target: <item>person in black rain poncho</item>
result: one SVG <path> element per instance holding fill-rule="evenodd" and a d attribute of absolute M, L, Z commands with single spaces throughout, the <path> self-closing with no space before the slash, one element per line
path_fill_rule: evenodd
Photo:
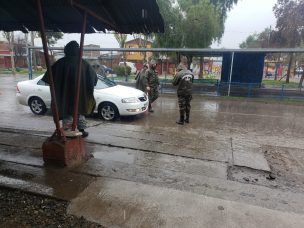
<path fill-rule="evenodd" d="M 59 114 L 59 118 L 63 121 L 63 126 L 64 130 L 70 130 L 72 126 L 73 117 L 74 109 L 74 98 L 76 94 L 77 72 L 80 50 L 79 44 L 75 41 L 71 41 L 65 46 L 64 51 L 65 56 L 57 61 L 52 65 L 52 69 L 54 85 L 58 110 Z M 81 65 L 82 64 L 80 76 L 80 88 L 78 110 L 78 123 L 77 127 L 80 132 L 82 132 L 82 137 L 87 137 L 89 133 L 85 131 L 86 127 L 86 122 L 85 115 L 88 115 L 92 113 L 95 107 L 96 103 L 94 97 L 94 87 L 97 82 L 97 76 L 93 68 L 86 61 L 82 59 Z M 48 72 L 46 72 L 42 80 L 49 83 Z"/>

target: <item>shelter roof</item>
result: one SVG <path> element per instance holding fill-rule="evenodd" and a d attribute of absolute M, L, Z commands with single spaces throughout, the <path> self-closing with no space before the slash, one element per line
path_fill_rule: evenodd
<path fill-rule="evenodd" d="M 87 19 L 87 29 L 86 33 L 93 33 L 97 31 L 101 31 L 110 30 L 122 33 L 140 33 L 163 32 L 164 28 L 163 18 L 160 14 L 156 0 L 41 0 L 46 31 L 70 33 L 81 33 L 83 17 L 83 10 L 87 10 L 88 14 Z M 31 31 L 40 31 L 38 16 L 38 12 L 36 4 L 36 0 L 0 0 L 0 30 L 7 31 L 14 31 L 19 30 L 24 32 Z"/>

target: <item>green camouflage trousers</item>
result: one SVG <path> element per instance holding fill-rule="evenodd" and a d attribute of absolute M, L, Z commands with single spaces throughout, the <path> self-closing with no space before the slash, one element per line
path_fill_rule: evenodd
<path fill-rule="evenodd" d="M 149 99 L 150 103 L 153 103 L 158 97 L 159 96 L 158 87 L 153 88 L 155 87 L 150 87 L 149 95 Z"/>
<path fill-rule="evenodd" d="M 178 100 L 179 108 L 180 112 L 185 112 L 186 114 L 186 115 L 190 113 L 191 106 L 190 103 L 192 99 L 192 96 L 190 95 L 178 95 Z"/>

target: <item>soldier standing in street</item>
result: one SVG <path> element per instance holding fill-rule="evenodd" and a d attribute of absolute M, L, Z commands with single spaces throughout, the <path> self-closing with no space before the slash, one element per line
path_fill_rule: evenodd
<path fill-rule="evenodd" d="M 159 94 L 159 91 L 158 93 L 160 83 L 159 80 L 156 70 L 156 61 L 151 59 L 149 71 L 148 69 L 146 72 L 146 76 L 148 84 L 149 102 L 149 106 L 148 111 L 150 112 L 154 112 L 152 108 L 152 103 L 158 98 Z"/>
<path fill-rule="evenodd" d="M 138 89 L 144 92 L 144 93 L 148 93 L 147 92 L 149 88 L 146 76 L 146 72 L 148 68 L 148 64 L 146 62 L 143 66 L 143 67 L 140 71 L 136 76 L 135 78 L 136 82 L 136 89 Z"/>
<path fill-rule="evenodd" d="M 181 61 L 177 68 L 177 72 L 173 80 L 172 84 L 177 87 L 177 93 L 179 106 L 180 118 L 176 123 L 182 125 L 185 123 L 183 122 L 189 123 L 190 111 L 191 107 L 190 103 L 192 98 L 192 85 L 194 77 L 193 73 L 189 70 L 187 68 L 188 65 L 186 56 L 181 56 Z M 185 119 L 185 115 L 186 113 L 186 117 Z"/>

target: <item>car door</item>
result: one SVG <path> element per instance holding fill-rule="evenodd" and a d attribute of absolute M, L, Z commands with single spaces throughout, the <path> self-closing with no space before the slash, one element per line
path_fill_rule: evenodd
<path fill-rule="evenodd" d="M 40 98 L 45 102 L 46 106 L 48 106 L 49 108 L 51 101 L 50 88 L 48 83 L 45 82 L 40 79 L 37 83 L 37 86 L 35 87 L 35 91 Z"/>

